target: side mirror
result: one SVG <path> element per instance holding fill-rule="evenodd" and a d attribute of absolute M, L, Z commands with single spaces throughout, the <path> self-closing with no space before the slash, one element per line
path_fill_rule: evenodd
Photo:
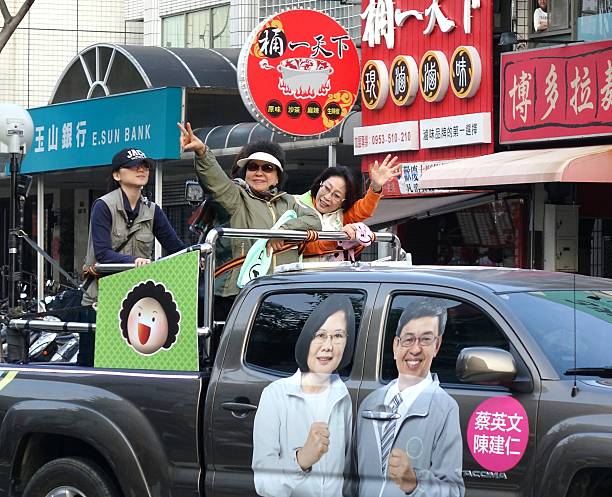
<path fill-rule="evenodd" d="M 201 186 L 197 180 L 186 180 L 185 185 L 185 199 L 189 204 L 196 205 L 200 203 L 204 200 L 204 194 L 203 190 Z"/>
<path fill-rule="evenodd" d="M 501 349 L 489 347 L 473 347 L 463 349 L 458 356 L 456 363 L 456 374 L 458 379 L 463 382 L 468 383 L 492 385 L 499 385 L 511 383 L 517 377 L 517 367 L 513 356 L 508 352 Z"/>

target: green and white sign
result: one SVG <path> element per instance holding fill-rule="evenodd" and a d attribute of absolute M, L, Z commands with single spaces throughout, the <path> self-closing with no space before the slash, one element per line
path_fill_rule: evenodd
<path fill-rule="evenodd" d="M 105 368 L 186 371 L 198 371 L 197 310 L 199 252 L 194 251 L 100 279 L 95 346 L 95 367 Z"/>

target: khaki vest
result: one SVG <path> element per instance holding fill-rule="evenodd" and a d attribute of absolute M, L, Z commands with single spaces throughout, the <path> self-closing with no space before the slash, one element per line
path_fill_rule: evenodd
<path fill-rule="evenodd" d="M 153 227 L 155 208 L 155 204 L 141 199 L 139 212 L 131 227 L 128 226 L 128 218 L 124 208 L 122 190 L 118 188 L 96 200 L 104 202 L 110 210 L 112 222 L 110 237 L 113 250 L 121 246 L 131 234 L 129 241 L 118 252 L 122 254 L 126 254 L 141 258 L 152 258 L 154 239 Z M 97 301 L 98 293 L 97 280 L 93 279 L 84 294 L 82 301 L 82 305 L 89 305 Z M 90 226 L 87 254 L 85 260 L 85 266 L 90 266 L 96 263 Z"/>

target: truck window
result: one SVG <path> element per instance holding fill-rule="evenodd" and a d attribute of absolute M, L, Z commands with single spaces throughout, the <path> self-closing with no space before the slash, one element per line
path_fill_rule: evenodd
<path fill-rule="evenodd" d="M 297 363 L 295 357 L 295 345 L 305 322 L 310 315 L 313 308 L 332 293 L 315 291 L 306 293 L 277 293 L 269 295 L 264 299 L 259 308 L 250 333 L 246 353 L 246 363 L 251 367 L 264 369 L 265 372 L 280 376 L 291 376 L 297 369 Z M 355 334 L 359 329 L 366 296 L 364 292 L 337 292 L 348 297 L 352 303 L 355 315 Z M 340 371 L 340 376 L 347 376 L 350 372 L 352 363 Z"/>
<path fill-rule="evenodd" d="M 510 349 L 508 340 L 495 323 L 488 315 L 473 305 L 456 299 L 431 297 L 447 308 L 447 321 L 440 349 L 432 364 L 431 371 L 437 374 L 441 383 L 460 383 L 455 374 L 456 359 L 463 348 L 480 346 L 495 347 L 506 350 Z M 419 295 L 398 294 L 394 296 L 386 318 L 381 376 L 384 381 L 391 381 L 397 377 L 397 370 L 393 355 L 392 344 L 401 314 Z"/>

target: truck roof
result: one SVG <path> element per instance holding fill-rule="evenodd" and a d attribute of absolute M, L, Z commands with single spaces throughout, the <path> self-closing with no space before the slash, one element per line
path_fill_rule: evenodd
<path fill-rule="evenodd" d="M 612 280 L 608 279 L 558 272 L 551 272 L 536 270 L 477 266 L 421 266 L 398 262 L 351 263 L 298 263 L 279 266 L 273 279 L 279 277 L 287 284 L 287 278 L 295 278 L 302 282 L 314 280 L 320 281 L 320 275 L 324 272 L 326 281 L 335 282 L 361 281 L 366 282 L 398 282 L 420 284 L 431 284 L 467 289 L 476 285 L 495 293 L 562 290 L 591 290 L 612 291 Z"/>

